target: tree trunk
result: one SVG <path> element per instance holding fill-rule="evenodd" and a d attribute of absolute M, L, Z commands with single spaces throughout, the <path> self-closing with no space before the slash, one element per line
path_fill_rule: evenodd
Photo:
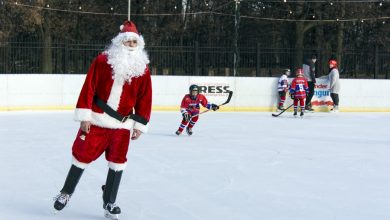
<path fill-rule="evenodd" d="M 304 22 L 296 22 L 295 39 L 295 53 L 294 66 L 294 70 L 299 67 L 302 66 L 303 56 L 303 52 L 304 34 Z"/>
<path fill-rule="evenodd" d="M 343 48 L 344 32 L 344 22 L 340 22 L 337 29 L 337 48 L 336 55 L 337 61 L 339 64 L 340 66 L 342 59 Z M 344 17 L 345 13 L 345 1 L 343 1 L 340 9 L 341 11 L 341 17 Z"/>
<path fill-rule="evenodd" d="M 47 13 L 45 17 L 44 16 L 44 21 L 41 28 L 42 37 L 43 49 L 41 63 L 41 72 L 44 73 L 52 73 L 52 40 L 50 28 L 50 24 L 49 19 Z"/>

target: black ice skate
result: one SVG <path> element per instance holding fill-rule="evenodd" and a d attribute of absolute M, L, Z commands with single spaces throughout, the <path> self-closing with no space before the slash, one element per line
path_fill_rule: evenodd
<path fill-rule="evenodd" d="M 116 199 L 123 171 L 115 171 L 110 168 L 108 172 L 107 177 L 106 184 L 102 186 L 103 194 L 103 207 L 105 211 L 105 217 L 110 219 L 115 220 L 119 219 L 119 215 L 121 211 L 120 207 L 115 204 Z"/>
<path fill-rule="evenodd" d="M 304 111 L 301 111 L 300 116 L 303 117 L 304 115 Z"/>
<path fill-rule="evenodd" d="M 339 109 L 337 105 L 336 105 L 329 111 L 332 113 L 338 112 Z"/>
<path fill-rule="evenodd" d="M 174 133 L 179 136 L 181 133 L 182 132 L 178 130 Z"/>
<path fill-rule="evenodd" d="M 314 112 L 314 109 L 310 106 L 306 106 L 305 109 L 306 111 L 310 112 Z"/>
<path fill-rule="evenodd" d="M 61 210 L 66 206 L 78 183 L 83 173 L 84 169 L 79 168 L 74 165 L 72 165 L 69 171 L 63 187 L 60 194 L 55 197 L 54 200 L 55 200 L 54 207 L 56 211 L 56 212 Z"/>
<path fill-rule="evenodd" d="M 117 220 L 119 219 L 119 215 L 121 212 L 121 210 L 119 206 L 118 206 L 114 203 L 109 203 L 105 204 L 103 208 L 105 209 L 105 217 L 113 220 Z"/>
<path fill-rule="evenodd" d="M 293 116 L 296 117 L 297 115 L 297 110 L 294 110 L 294 112 Z"/>
<path fill-rule="evenodd" d="M 189 136 L 191 136 L 193 134 L 192 129 L 193 128 L 186 127 L 186 131 Z"/>
<path fill-rule="evenodd" d="M 67 204 L 71 196 L 71 195 L 65 193 L 61 193 L 55 197 L 54 200 L 55 200 L 54 207 L 56 211 L 57 212 L 62 210 Z"/>

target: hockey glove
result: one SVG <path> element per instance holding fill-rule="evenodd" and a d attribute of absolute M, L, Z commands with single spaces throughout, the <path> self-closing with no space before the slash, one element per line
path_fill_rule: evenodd
<path fill-rule="evenodd" d="M 183 120 L 185 121 L 189 121 L 190 119 L 190 115 L 187 113 L 189 112 L 185 112 L 181 115 L 183 116 Z"/>
<path fill-rule="evenodd" d="M 292 99 L 296 98 L 294 97 L 294 93 L 290 93 L 291 100 Z"/>
<path fill-rule="evenodd" d="M 219 109 L 219 106 L 215 104 L 211 104 L 211 108 L 214 112 L 215 111 Z"/>

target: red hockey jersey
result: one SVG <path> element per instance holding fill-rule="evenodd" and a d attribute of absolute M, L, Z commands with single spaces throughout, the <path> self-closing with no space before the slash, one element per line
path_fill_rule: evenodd
<path fill-rule="evenodd" d="M 201 105 L 206 108 L 210 109 L 211 108 L 211 104 L 209 103 L 208 102 L 207 98 L 202 94 L 198 94 L 196 100 L 192 100 L 189 94 L 186 94 L 183 98 L 181 104 L 181 112 L 186 111 L 188 111 L 192 113 L 192 114 L 196 114 L 199 113 L 200 108 L 200 104 Z"/>
<path fill-rule="evenodd" d="M 295 95 L 293 96 L 298 99 L 302 99 L 306 98 L 306 94 L 308 91 L 308 83 L 306 79 L 307 78 L 301 77 L 298 77 L 294 78 L 291 84 L 290 89 L 290 93 Z"/>

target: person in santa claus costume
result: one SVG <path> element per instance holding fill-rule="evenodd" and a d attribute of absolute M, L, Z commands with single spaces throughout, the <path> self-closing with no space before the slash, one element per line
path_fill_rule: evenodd
<path fill-rule="evenodd" d="M 106 182 L 102 187 L 103 191 L 103 205 L 106 217 L 117 219 L 122 210 L 115 203 L 123 171 L 126 166 L 128 149 L 130 140 L 136 140 L 148 130 L 148 122 L 150 118 L 152 101 L 152 89 L 150 72 L 148 67 L 149 59 L 144 49 L 145 43 L 143 38 L 139 33 L 134 23 L 126 20 L 120 28 L 120 32 L 112 41 L 106 50 L 95 58 L 91 65 L 82 88 L 75 110 L 75 120 L 80 122 L 80 127 L 72 148 L 73 159 L 71 167 L 59 195 L 55 197 L 54 208 L 58 211 L 63 209 L 67 204 L 74 191 L 85 168 L 104 153 L 109 166 Z"/>

